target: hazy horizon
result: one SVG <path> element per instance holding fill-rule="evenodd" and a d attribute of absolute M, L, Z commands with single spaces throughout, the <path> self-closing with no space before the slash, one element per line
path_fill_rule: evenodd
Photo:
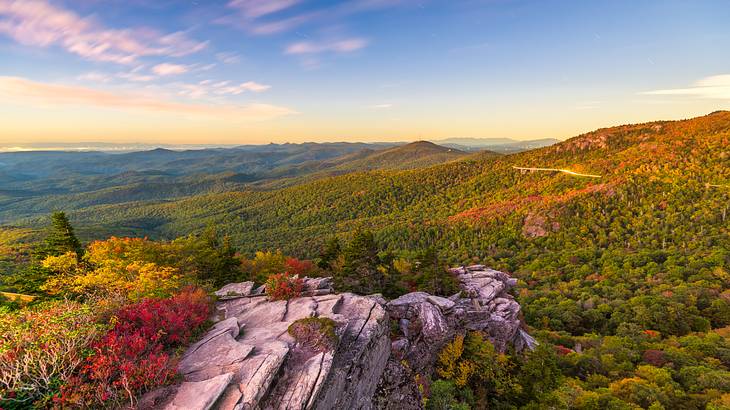
<path fill-rule="evenodd" d="M 142 151 L 160 148 L 172 150 L 194 150 L 198 149 L 233 148 L 243 146 L 256 146 L 298 144 L 335 144 L 342 143 L 384 145 L 396 145 L 412 143 L 422 140 L 416 139 L 412 140 L 390 141 L 334 141 L 272 142 L 253 144 L 242 143 L 238 144 L 185 144 L 138 142 L 107 142 L 99 141 L 77 142 L 41 142 L 19 143 L 6 143 L 0 142 L 0 153 L 11 152 L 54 151 L 85 152 L 90 151 L 113 152 L 123 152 Z M 528 142 L 546 140 L 553 140 L 549 138 L 545 138 L 530 140 L 517 140 L 509 138 L 452 137 L 441 139 L 432 139 L 427 141 L 435 143 L 456 143 L 460 140 L 470 140 L 476 143 L 490 143 L 495 146 L 505 144 L 518 144 L 522 142 Z"/>

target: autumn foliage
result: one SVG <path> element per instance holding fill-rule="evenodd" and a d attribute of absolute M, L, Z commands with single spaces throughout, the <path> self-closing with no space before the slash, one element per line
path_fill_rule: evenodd
<path fill-rule="evenodd" d="M 47 303 L 12 313 L 0 315 L 0 398 L 9 397 L 15 404 L 28 406 L 34 402 L 48 400 L 48 391 L 53 391 L 59 382 L 71 376 L 84 359 L 84 352 L 96 337 L 103 332 L 104 326 L 96 323 L 94 314 L 87 305 L 68 301 L 60 301 Z"/>
<path fill-rule="evenodd" d="M 168 299 L 146 299 L 136 304 L 123 307 L 114 318 L 114 327 L 105 335 L 90 346 L 94 353 L 87 358 L 76 376 L 71 377 L 67 385 L 63 387 L 57 401 L 64 406 L 87 407 L 118 405 L 125 402 L 133 405 L 137 395 L 174 380 L 176 362 L 175 349 L 188 343 L 196 330 L 205 323 L 210 313 L 210 305 L 205 293 L 198 289 L 189 289 Z"/>
<path fill-rule="evenodd" d="M 296 275 L 293 275 L 287 272 L 270 275 L 266 283 L 266 292 L 271 300 L 288 300 L 300 296 L 303 289 L 303 280 Z"/>

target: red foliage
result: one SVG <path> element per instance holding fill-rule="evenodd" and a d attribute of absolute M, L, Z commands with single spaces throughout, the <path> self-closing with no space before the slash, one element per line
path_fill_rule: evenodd
<path fill-rule="evenodd" d="M 288 300 L 300 296 L 303 289 L 303 280 L 297 276 L 291 274 L 287 272 L 284 273 L 274 274 L 269 277 L 266 283 L 266 292 L 271 300 Z"/>
<path fill-rule="evenodd" d="M 556 345 L 555 348 L 556 353 L 561 356 L 564 356 L 571 353 L 575 353 L 575 351 L 571 349 L 561 345 Z"/>
<path fill-rule="evenodd" d="M 651 338 L 658 338 L 661 336 L 660 332 L 653 330 L 648 330 L 648 329 L 643 331 L 644 334 Z"/>
<path fill-rule="evenodd" d="M 210 306 L 206 294 L 201 290 L 190 289 L 170 298 L 164 299 L 146 299 L 139 303 L 122 308 L 116 316 L 114 327 L 103 337 L 91 346 L 95 354 L 86 359 L 78 375 L 72 377 L 68 384 L 62 388 L 61 396 L 56 399 L 62 406 L 81 407 L 93 406 L 97 404 L 118 404 L 125 400 L 133 404 L 134 396 L 169 382 L 175 377 L 176 357 L 170 354 L 170 350 L 185 345 L 193 334 L 207 319 L 210 313 Z"/>
<path fill-rule="evenodd" d="M 306 276 L 314 270 L 314 264 L 309 260 L 300 260 L 296 258 L 292 257 L 287 257 L 285 264 L 285 271 L 293 275 L 298 275 L 301 277 Z"/>

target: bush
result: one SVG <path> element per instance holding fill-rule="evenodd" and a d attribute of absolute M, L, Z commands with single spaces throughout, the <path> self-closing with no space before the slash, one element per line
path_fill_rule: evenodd
<path fill-rule="evenodd" d="M 165 299 L 146 299 L 139 303 L 122 308 L 113 319 L 114 327 L 103 337 L 91 346 L 95 354 L 86 359 L 79 373 L 70 379 L 68 384 L 61 389 L 61 395 L 56 399 L 62 406 L 83 407 L 118 406 L 125 402 L 133 406 L 136 396 L 157 387 L 171 382 L 175 376 L 176 360 L 174 349 L 184 346 L 206 321 L 210 313 L 209 299 L 202 290 L 189 289 L 178 295 Z"/>
<path fill-rule="evenodd" d="M 469 410 L 470 408 L 469 404 L 461 402 L 457 396 L 465 391 L 471 392 L 467 389 L 457 389 L 453 381 L 441 380 L 437 380 L 430 386 L 431 390 L 431 394 L 427 401 L 425 406 L 427 410 Z"/>
<path fill-rule="evenodd" d="M 313 274 L 315 270 L 315 265 L 311 261 L 307 260 L 302 260 L 295 258 L 291 257 L 287 257 L 285 264 L 285 271 L 291 274 L 300 276 L 301 277 Z"/>
<path fill-rule="evenodd" d="M 303 289 L 303 280 L 297 276 L 285 272 L 277 274 L 270 275 L 266 282 L 266 292 L 271 300 L 288 300 L 300 296 Z"/>
<path fill-rule="evenodd" d="M 324 352 L 333 350 L 337 346 L 338 338 L 335 332 L 336 324 L 333 320 L 328 318 L 308 317 L 296 321 L 289 326 L 288 333 L 303 347 L 316 352 Z"/>
<path fill-rule="evenodd" d="M 22 403 L 29 405 L 34 402 L 43 402 L 51 396 L 59 384 L 69 378 L 88 355 L 88 347 L 104 328 L 95 323 L 95 317 L 89 305 L 66 301 L 58 301 L 47 303 L 13 312 L 0 315 L 0 398 L 7 398 L 0 401 L 0 407 L 7 408 Z M 42 407 L 43 403 L 37 405 Z"/>
<path fill-rule="evenodd" d="M 515 397 L 521 389 L 511 373 L 514 367 L 508 356 L 498 353 L 490 342 L 479 332 L 473 331 L 463 335 L 457 335 L 454 340 L 446 345 L 439 354 L 436 366 L 436 373 L 441 379 L 452 382 L 460 392 L 471 390 L 474 394 L 476 407 L 481 408 L 494 406 Z"/>

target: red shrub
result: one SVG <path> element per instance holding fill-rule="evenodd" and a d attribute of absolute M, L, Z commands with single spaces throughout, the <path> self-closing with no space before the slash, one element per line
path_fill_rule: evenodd
<path fill-rule="evenodd" d="M 314 264 L 309 260 L 300 260 L 296 258 L 292 257 L 288 257 L 285 262 L 285 271 L 293 275 L 298 275 L 301 277 L 305 276 L 311 273 L 314 269 Z"/>
<path fill-rule="evenodd" d="M 275 300 L 288 300 L 300 296 L 303 289 L 303 280 L 297 276 L 285 272 L 285 273 L 274 274 L 269 277 L 266 283 L 266 292 L 270 299 Z"/>
<path fill-rule="evenodd" d="M 210 307 L 207 297 L 203 290 L 186 290 L 178 295 L 165 299 L 146 299 L 139 303 L 122 308 L 114 318 L 114 327 L 103 337 L 91 346 L 95 354 L 87 358 L 79 374 L 71 378 L 69 382 L 62 390 L 58 401 L 64 406 L 92 407 L 96 404 L 119 404 L 124 401 L 134 404 L 134 396 L 169 382 L 175 377 L 176 357 L 170 354 L 170 350 L 182 346 L 188 342 L 193 334 L 207 319 L 210 313 Z"/>

